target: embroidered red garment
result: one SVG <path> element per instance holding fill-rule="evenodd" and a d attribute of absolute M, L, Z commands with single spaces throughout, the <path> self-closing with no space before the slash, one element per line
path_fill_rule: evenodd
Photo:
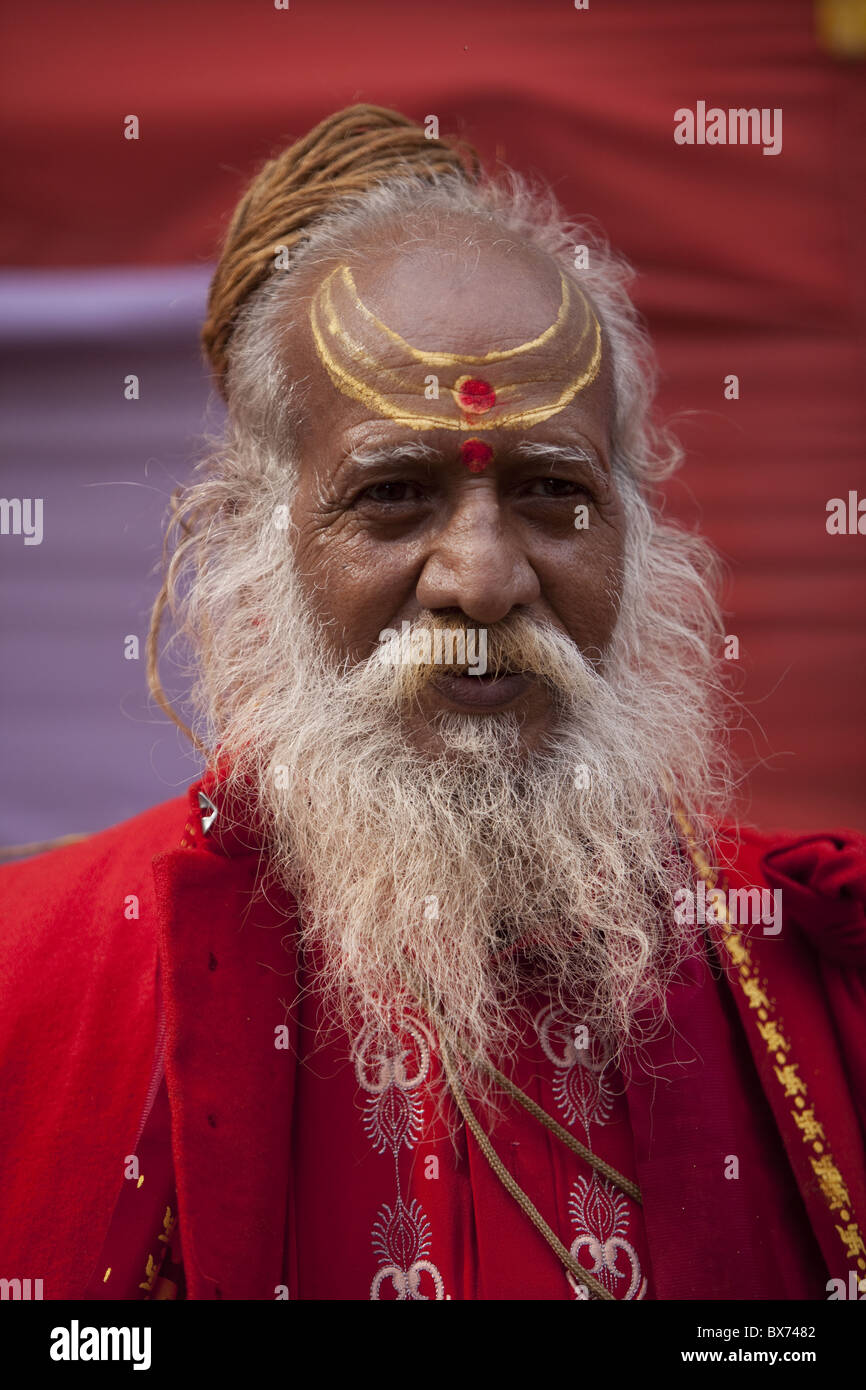
<path fill-rule="evenodd" d="M 375 1049 L 361 1028 L 351 1041 L 337 1029 L 316 1038 L 320 999 L 309 971 L 300 973 L 299 1063 L 294 1104 L 285 1290 L 290 1299 L 448 1300 L 583 1299 L 589 1291 L 570 1275 L 497 1180 L 453 1103 L 441 1104 L 444 1083 L 436 1035 L 422 1014 L 406 1017 L 388 1054 Z M 664 1039 L 649 1048 L 658 1073 L 624 1083 L 621 1073 L 580 1042 L 579 1020 L 540 1004 L 534 1008 L 513 1078 L 529 1096 L 599 1156 L 634 1182 L 642 1176 L 658 1261 L 682 1279 L 698 1261 L 717 1298 L 822 1298 L 827 1273 L 730 1001 L 718 989 L 709 962 L 690 961 L 669 999 L 677 1046 Z M 517 1103 L 503 1096 L 499 1115 L 485 1124 L 500 1158 L 570 1251 L 618 1300 L 654 1298 L 643 1207 L 553 1137 Z M 167 1093 L 163 1084 L 137 1150 L 151 1197 L 134 1182 L 125 1183 L 87 1298 L 184 1298 L 173 1186 Z M 693 1179 L 672 1189 L 668 1175 L 681 1162 L 683 1149 Z"/>
<path fill-rule="evenodd" d="M 343 1041 L 341 1082 L 316 1081 L 316 1057 L 291 1015 L 298 982 L 295 905 L 258 892 L 261 837 L 228 807 L 212 777 L 203 786 L 219 808 L 212 835 L 202 836 L 197 784 L 188 795 L 84 842 L 0 871 L 0 1049 L 4 1122 L 0 1130 L 0 1260 L 23 1278 L 44 1278 L 44 1298 L 78 1297 L 109 1266 L 100 1260 L 127 1185 L 123 1165 L 137 1143 L 160 1031 L 156 965 L 163 980 L 166 1088 L 187 1297 L 274 1299 L 288 1283 L 293 1297 L 311 1295 L 302 1280 L 315 1269 L 307 1202 L 330 1202 L 335 1215 L 318 1219 L 318 1241 L 338 1269 L 319 1278 L 347 1278 L 357 1298 L 392 1297 L 413 1286 L 381 1219 L 386 1205 L 420 1203 L 430 1226 L 427 1258 L 453 1297 L 574 1297 L 556 1259 L 498 1183 L 469 1138 L 457 1136 L 464 1165 L 450 1169 L 435 1136 L 401 1148 L 396 1169 L 363 1128 L 371 1081 L 350 1087 L 352 1038 Z M 639 1184 L 645 1206 L 619 1238 L 634 1246 L 651 1297 L 664 1298 L 826 1297 L 826 1281 L 866 1272 L 862 1070 L 862 1003 L 866 962 L 866 856 L 856 835 L 760 836 L 750 832 L 730 841 L 731 883 L 783 883 L 786 916 L 780 937 L 712 930 L 721 978 L 698 961 L 669 999 L 674 1027 L 648 1058 L 654 1079 L 631 1075 L 622 1106 L 589 1140 Z M 532 1130 L 507 1106 L 493 1136 L 497 1150 L 568 1247 L 576 1238 L 574 1186 L 590 1175 L 550 1135 Z M 561 1121 L 557 1065 L 538 1038 L 517 1061 L 516 1080 Z M 127 1240 L 130 1278 L 138 1291 L 165 1215 L 160 1195 L 151 1229 Z M 622 1247 L 611 1247 L 620 1297 L 634 1271 Z M 130 892 L 140 897 L 140 919 L 125 919 L 122 905 Z M 422 1267 L 417 1288 L 429 1298 L 437 1279 Z M 439 1156 L 439 1179 L 425 1177 L 421 1158 Z M 290 1047 L 275 1047 L 275 1030 L 289 1022 Z M 585 1243 L 579 1257 L 588 1269 L 598 1258 Z M 352 1190 L 364 1213 L 344 1215 Z M 296 1147 L 308 1123 L 312 1148 Z M 316 1135 L 316 1107 L 326 1112 Z M 111 1266 L 120 1281 L 123 1255 Z"/>
<path fill-rule="evenodd" d="M 335 1028 L 316 1044 L 319 1003 L 313 967 L 305 971 L 298 1034 L 301 1055 L 296 1080 L 291 1173 L 293 1219 L 288 1230 L 288 1277 L 292 1297 L 307 1299 L 586 1299 L 588 1288 L 573 1279 L 493 1172 L 446 1089 L 437 1036 L 421 1010 L 408 1014 L 395 1029 L 392 1049 L 382 1052 L 362 1028 L 351 1039 Z M 571 1253 L 618 1299 L 650 1297 L 649 1263 L 640 1206 L 552 1135 L 518 1103 L 503 1094 L 496 1116 L 470 1102 L 504 1165 Z M 520 1088 L 577 1138 L 634 1183 L 636 1176 L 628 1115 L 621 1079 L 596 1053 L 575 1045 L 578 1020 L 540 1004 L 529 1008 L 533 1026 L 524 1029 L 518 1068 L 510 1074 Z"/>
<path fill-rule="evenodd" d="M 511 1079 L 576 1137 L 644 1190 L 647 1212 L 570 1151 L 516 1103 L 504 1097 L 496 1124 L 484 1124 L 502 1161 L 568 1249 L 617 1299 L 654 1298 L 652 1267 L 655 1257 L 689 1298 L 690 1270 L 716 1299 L 824 1298 L 827 1273 L 730 1000 L 726 1002 L 707 963 L 694 959 L 668 997 L 676 1039 L 669 1035 L 650 1049 L 655 1074 L 624 1081 L 591 1050 L 577 1047 L 579 1020 L 538 1003 Z M 314 1043 L 318 1003 L 312 970 L 301 1008 L 293 1132 L 287 1281 L 293 1297 L 320 1299 L 573 1299 L 586 1296 L 493 1173 L 452 1103 L 442 1113 L 436 1104 L 443 1082 L 435 1036 L 421 1013 L 405 1021 L 388 1056 L 374 1051 L 364 1033 Z"/>

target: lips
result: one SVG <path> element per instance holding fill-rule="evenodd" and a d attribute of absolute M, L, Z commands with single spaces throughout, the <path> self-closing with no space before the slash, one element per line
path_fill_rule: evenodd
<path fill-rule="evenodd" d="M 471 676 L 445 673 L 430 683 L 432 687 L 451 702 L 467 709 L 488 710 L 505 706 L 527 690 L 530 684 L 530 677 L 518 672 L 499 675 Z"/>

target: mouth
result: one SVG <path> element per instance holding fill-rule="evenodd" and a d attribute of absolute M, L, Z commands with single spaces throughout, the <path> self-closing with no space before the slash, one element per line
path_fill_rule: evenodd
<path fill-rule="evenodd" d="M 520 672 L 509 672 L 500 674 L 472 675 L 444 673 L 431 683 L 432 688 L 448 700 L 462 708 L 482 711 L 504 707 L 526 691 L 530 685 L 530 677 Z"/>

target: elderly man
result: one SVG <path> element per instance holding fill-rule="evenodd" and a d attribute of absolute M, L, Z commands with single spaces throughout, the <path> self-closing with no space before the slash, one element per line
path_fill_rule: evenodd
<path fill-rule="evenodd" d="M 764 836 L 732 827 L 716 567 L 705 543 L 658 519 L 651 488 L 680 462 L 675 442 L 651 423 L 652 359 L 626 292 L 628 268 L 523 181 L 485 182 L 473 157 L 379 107 L 341 111 L 264 168 L 238 205 L 212 286 L 204 342 L 229 409 L 225 438 L 175 504 L 171 557 L 153 621 L 150 673 L 158 699 L 157 640 L 166 613 L 195 661 L 194 734 L 209 767 L 188 795 L 84 842 L 6 870 L 3 946 L 3 1264 L 44 1280 L 44 1297 L 242 1299 L 735 1299 L 856 1297 L 866 1268 L 863 1142 L 866 854 L 855 835 Z"/>

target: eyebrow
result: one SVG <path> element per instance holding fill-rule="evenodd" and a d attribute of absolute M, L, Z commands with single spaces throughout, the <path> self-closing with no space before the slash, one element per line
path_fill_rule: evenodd
<path fill-rule="evenodd" d="M 579 445 L 547 442 L 527 442 L 516 447 L 512 452 L 513 456 L 528 461 L 551 464 L 570 464 L 579 463 L 588 467 L 595 481 L 601 486 L 607 486 L 610 480 L 604 469 L 593 455 Z"/>
<path fill-rule="evenodd" d="M 359 446 L 349 451 L 343 461 L 343 465 L 354 465 L 361 470 L 372 470 L 384 464 L 388 464 L 404 460 L 408 461 L 432 463 L 444 459 L 441 451 L 419 440 L 412 440 L 394 444 Z"/>
<path fill-rule="evenodd" d="M 417 439 L 393 444 L 358 446 L 346 454 L 342 465 L 352 465 L 363 471 L 372 471 L 379 467 L 401 461 L 428 463 L 443 462 L 447 456 L 440 450 Z M 595 482 L 601 486 L 608 485 L 610 481 L 604 469 L 592 454 L 579 445 L 548 442 L 525 442 L 508 451 L 511 457 L 523 461 L 533 461 L 542 464 L 572 465 L 576 463 L 588 468 Z"/>

